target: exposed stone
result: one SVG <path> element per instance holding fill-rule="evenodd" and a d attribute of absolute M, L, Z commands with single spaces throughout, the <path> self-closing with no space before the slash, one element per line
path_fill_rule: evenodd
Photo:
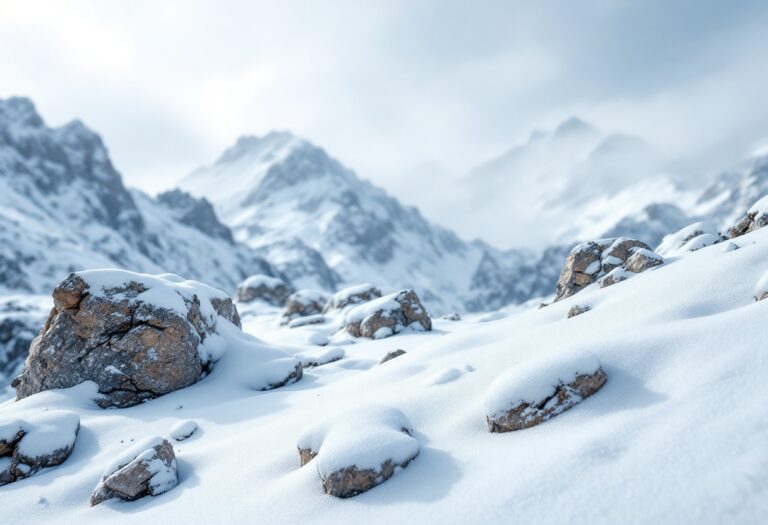
<path fill-rule="evenodd" d="M 614 239 L 605 239 L 585 242 L 574 247 L 568 256 L 557 283 L 555 301 L 570 297 L 614 270 L 625 267 L 626 263 L 637 252 L 641 250 L 647 251 L 645 259 L 636 259 L 633 264 L 641 271 L 643 262 L 649 260 L 654 256 L 660 259 L 646 244 L 638 240 L 622 237 Z"/>
<path fill-rule="evenodd" d="M 304 317 L 298 317 L 292 320 L 287 323 L 288 328 L 297 328 L 305 326 L 312 325 L 322 324 L 326 322 L 325 316 L 320 314 L 317 314 L 308 316 Z"/>
<path fill-rule="evenodd" d="M 569 318 L 582 314 L 591 310 L 590 306 L 582 305 L 573 305 L 569 310 L 567 316 Z"/>
<path fill-rule="evenodd" d="M 44 390 L 70 387 L 87 380 L 97 382 L 102 397 L 97 402 L 102 406 L 126 407 L 134 405 L 195 383 L 210 369 L 213 363 L 202 355 L 199 348 L 208 336 L 215 333 L 218 320 L 223 317 L 239 327 L 240 322 L 236 307 L 224 294 L 200 285 L 200 294 L 175 286 L 176 281 L 115 270 L 111 284 L 99 290 L 91 289 L 86 278 L 73 272 L 53 292 L 55 306 L 40 334 L 32 343 L 26 364 L 17 384 L 17 398 L 21 399 Z M 145 277 L 151 279 L 152 292 L 161 292 L 179 299 L 184 308 L 180 310 L 154 304 L 142 294 L 151 288 L 142 281 Z M 214 297 L 203 296 L 202 291 L 213 293 Z"/>
<path fill-rule="evenodd" d="M 768 225 L 768 195 L 759 200 L 751 207 L 743 218 L 735 225 L 728 230 L 728 238 L 735 238 L 751 232 Z"/>
<path fill-rule="evenodd" d="M 428 331 L 432 329 L 431 319 L 416 293 L 412 290 L 405 290 L 374 300 L 354 308 L 347 313 L 345 321 L 345 328 L 347 332 L 356 337 L 382 338 L 398 333 L 407 327 L 412 327 L 422 330 Z"/>
<path fill-rule="evenodd" d="M 286 307 L 281 319 L 280 324 L 285 325 L 297 318 L 311 316 L 321 314 L 328 299 L 326 294 L 322 292 L 314 290 L 299 290 L 289 296 L 286 303 Z"/>
<path fill-rule="evenodd" d="M 331 311 L 343 309 L 349 306 L 367 302 L 382 296 L 381 291 L 372 284 L 367 283 L 346 288 L 335 293 L 323 309 L 323 313 L 327 313 Z"/>
<path fill-rule="evenodd" d="M 396 464 L 389 460 L 383 463 L 379 469 L 359 469 L 356 467 L 347 467 L 332 473 L 322 479 L 322 485 L 325 493 L 340 498 L 347 498 L 355 496 L 364 492 L 382 483 L 391 477 L 395 472 L 397 468 L 404 468 L 409 464 L 412 458 L 402 463 Z"/>
<path fill-rule="evenodd" d="M 665 262 L 663 258 L 650 250 L 639 248 L 626 260 L 624 267 L 626 270 L 634 273 L 640 273 L 651 268 L 662 265 Z"/>
<path fill-rule="evenodd" d="M 459 321 L 462 319 L 461 315 L 457 312 L 453 312 L 455 313 L 448 314 L 441 317 L 441 319 L 451 321 Z"/>
<path fill-rule="evenodd" d="M 238 285 L 236 294 L 237 301 L 246 303 L 256 300 L 260 300 L 274 306 L 284 306 L 290 295 L 295 292 L 294 288 L 281 279 L 265 275 L 259 274 L 250 277 Z"/>
<path fill-rule="evenodd" d="M 599 280 L 599 284 L 600 288 L 604 288 L 620 282 L 624 281 L 628 278 L 631 273 L 627 271 L 620 267 L 621 268 L 616 268 L 607 274 Z"/>
<path fill-rule="evenodd" d="M 172 445 L 166 439 L 156 438 L 133 448 L 126 454 L 114 462 L 105 472 L 100 483 L 95 489 L 91 497 L 90 505 L 95 506 L 108 499 L 115 498 L 131 501 L 147 496 L 155 496 L 168 491 L 178 484 L 177 462 Z"/>
<path fill-rule="evenodd" d="M 566 384 L 560 381 L 550 396 L 535 402 L 520 402 L 501 414 L 487 416 L 487 424 L 491 432 L 506 432 L 525 429 L 535 426 L 571 408 L 596 392 L 607 382 L 607 376 L 602 368 L 598 368 L 594 373 L 577 375 L 572 381 Z"/>
<path fill-rule="evenodd" d="M 407 352 L 401 349 L 396 349 L 396 350 L 389 352 L 380 360 L 379 364 L 382 364 L 395 358 L 405 354 Z"/>

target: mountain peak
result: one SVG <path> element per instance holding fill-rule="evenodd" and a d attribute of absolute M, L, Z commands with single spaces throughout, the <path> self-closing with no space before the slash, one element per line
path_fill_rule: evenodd
<path fill-rule="evenodd" d="M 33 103 L 29 98 L 23 97 L 11 97 L 7 99 L 0 99 L 0 120 L 4 121 L 25 127 L 40 127 L 44 125 L 43 119 L 39 116 Z"/>
<path fill-rule="evenodd" d="M 560 123 L 554 132 L 552 136 L 560 137 L 571 136 L 579 134 L 596 132 L 596 129 L 590 124 L 578 117 L 573 116 Z"/>
<path fill-rule="evenodd" d="M 244 135 L 238 138 L 235 144 L 223 153 L 216 162 L 217 165 L 229 163 L 245 157 L 251 157 L 255 156 L 260 157 L 272 154 L 304 141 L 288 131 L 277 131 L 273 130 L 262 137 L 251 135 Z"/>

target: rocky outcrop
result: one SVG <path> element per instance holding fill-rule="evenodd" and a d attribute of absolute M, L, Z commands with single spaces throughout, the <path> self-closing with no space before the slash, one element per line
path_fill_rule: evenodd
<path fill-rule="evenodd" d="M 236 297 L 238 302 L 246 303 L 258 300 L 274 306 L 284 306 L 290 295 L 296 291 L 288 284 L 281 279 L 261 274 L 257 274 L 250 277 L 237 286 Z"/>
<path fill-rule="evenodd" d="M 631 259 L 633 267 L 640 271 L 662 263 L 663 259 L 652 251 L 646 244 L 638 240 L 621 237 L 614 239 L 605 239 L 585 242 L 576 246 L 568 256 L 557 283 L 555 301 L 570 297 L 617 268 L 626 268 L 627 262 Z M 639 250 L 641 255 L 632 258 Z"/>
<path fill-rule="evenodd" d="M 651 268 L 662 265 L 664 261 L 663 257 L 647 249 L 639 248 L 638 247 L 626 261 L 623 266 L 624 269 L 633 273 L 640 273 Z"/>
<path fill-rule="evenodd" d="M 607 382 L 607 376 L 599 363 L 593 356 L 581 355 L 563 357 L 556 355 L 554 360 L 544 360 L 522 365 L 507 372 L 494 381 L 486 395 L 486 418 L 490 432 L 506 432 L 526 429 L 542 423 L 571 408 L 597 392 Z"/>
<path fill-rule="evenodd" d="M 220 222 L 210 202 L 204 198 L 196 198 L 180 189 L 175 189 L 158 194 L 156 198 L 157 202 L 171 212 L 178 222 L 187 225 L 200 231 L 211 238 L 218 238 L 234 244 L 234 240 L 230 229 Z"/>
<path fill-rule="evenodd" d="M 336 310 L 340 310 L 352 305 L 355 305 L 367 302 L 382 296 L 381 291 L 372 284 L 367 283 L 346 288 L 335 293 L 323 309 L 323 313 L 327 313 Z"/>
<path fill-rule="evenodd" d="M 117 459 L 105 471 L 100 482 L 91 496 L 90 505 L 94 506 L 112 498 L 117 498 L 128 501 L 132 501 L 147 496 L 156 496 L 168 491 L 178 484 L 177 462 L 172 445 L 167 440 L 158 437 L 146 441 L 132 448 Z"/>
<path fill-rule="evenodd" d="M 95 270 L 70 274 L 53 291 L 54 307 L 40 334 L 33 342 L 23 371 L 16 384 L 18 399 L 23 398 L 44 390 L 70 387 L 87 380 L 96 382 L 102 395 L 97 402 L 103 407 L 125 407 L 134 405 L 195 383 L 211 369 L 213 363 L 205 349 L 206 339 L 216 332 L 218 323 L 225 320 L 239 326 L 237 310 L 226 295 L 205 285 L 170 275 L 151 276 L 118 270 Z"/>
<path fill-rule="evenodd" d="M 321 291 L 313 290 L 300 290 L 288 296 L 285 309 L 280 322 L 281 325 L 285 325 L 298 318 L 312 316 L 322 313 L 324 307 L 328 299 L 327 295 Z"/>
<path fill-rule="evenodd" d="M 407 353 L 405 351 L 401 349 L 397 349 L 389 352 L 380 360 L 379 364 L 382 364 Z"/>
<path fill-rule="evenodd" d="M 73 412 L 63 411 L 48 411 L 43 413 L 7 421 L 0 421 L 0 486 L 32 476 L 41 469 L 60 465 L 69 457 L 74 448 L 80 426 L 79 416 Z"/>
<path fill-rule="evenodd" d="M 428 331 L 432 329 L 431 319 L 416 293 L 412 290 L 405 290 L 379 298 L 358 306 L 348 312 L 345 319 L 345 328 L 348 333 L 356 337 L 368 337 L 378 339 L 396 334 L 408 327 Z"/>

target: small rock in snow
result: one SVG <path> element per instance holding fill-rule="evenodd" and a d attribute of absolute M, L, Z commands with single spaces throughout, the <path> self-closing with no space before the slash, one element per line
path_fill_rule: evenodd
<path fill-rule="evenodd" d="M 171 428 L 170 435 L 174 440 L 178 441 L 182 441 L 192 436 L 198 429 L 197 423 L 193 420 L 186 420 L 177 423 Z"/>
<path fill-rule="evenodd" d="M 303 367 L 307 368 L 320 366 L 343 359 L 345 353 L 343 349 L 336 347 L 331 347 L 315 350 L 311 350 L 299 353 L 294 355 L 295 358 L 300 360 Z"/>
<path fill-rule="evenodd" d="M 358 306 L 349 311 L 345 318 L 345 328 L 347 332 L 356 337 L 367 337 L 378 339 L 390 336 L 400 332 L 407 327 L 428 331 L 432 329 L 431 319 L 416 293 L 412 290 L 404 290 L 380 298 Z"/>
<path fill-rule="evenodd" d="M 320 314 L 311 315 L 304 317 L 299 317 L 292 320 L 287 323 L 287 327 L 292 329 L 311 325 L 322 324 L 326 322 L 326 318 Z"/>
<path fill-rule="evenodd" d="M 368 283 L 358 285 L 346 288 L 334 294 L 324 308 L 322 313 L 327 313 L 336 310 L 341 310 L 348 306 L 364 303 L 372 300 L 381 297 L 381 291 L 373 285 Z"/>
<path fill-rule="evenodd" d="M 581 314 L 591 310 L 590 306 L 582 305 L 573 305 L 569 310 L 567 315 L 568 319 Z"/>
<path fill-rule="evenodd" d="M 313 316 L 321 313 L 328 299 L 327 294 L 321 291 L 305 289 L 295 292 L 289 296 L 286 302 L 286 307 L 281 319 L 280 324 L 285 325 L 289 324 L 292 320 L 302 317 Z"/>
<path fill-rule="evenodd" d="M 459 321 L 462 319 L 460 314 L 456 312 L 453 313 L 449 314 L 448 314 L 441 317 L 441 319 L 451 321 Z"/>
<path fill-rule="evenodd" d="M 389 352 L 383 357 L 379 363 L 380 364 L 382 364 L 395 358 L 405 354 L 406 353 L 404 350 L 400 349 L 396 349 L 396 350 Z"/>
<path fill-rule="evenodd" d="M 237 285 L 236 297 L 237 301 L 244 303 L 260 300 L 274 306 L 284 306 L 288 298 L 295 290 L 288 284 L 281 279 L 261 274 L 256 274 Z"/>

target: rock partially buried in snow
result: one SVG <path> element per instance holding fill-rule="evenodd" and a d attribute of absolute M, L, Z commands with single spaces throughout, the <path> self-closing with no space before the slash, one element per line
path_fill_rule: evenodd
<path fill-rule="evenodd" d="M 491 432 L 505 432 L 525 429 L 540 424 L 571 408 L 596 392 L 605 384 L 607 377 L 600 364 L 594 356 L 584 353 L 569 356 L 551 355 L 519 365 L 498 377 L 488 389 L 485 400 L 487 424 Z"/>
<path fill-rule="evenodd" d="M 74 448 L 80 426 L 80 420 L 77 414 L 67 411 L 48 411 L 8 421 L 0 421 L 0 486 L 32 476 L 41 469 L 56 466 L 64 462 L 70 455 Z"/>
<path fill-rule="evenodd" d="M 305 338 L 305 343 L 318 346 L 326 346 L 329 342 L 329 338 L 324 334 L 320 332 L 310 332 Z"/>
<path fill-rule="evenodd" d="M 419 453 L 420 445 L 412 436 L 413 431 L 408 420 L 399 409 L 379 406 L 368 406 L 356 409 L 337 418 L 327 420 L 314 426 L 301 435 L 297 444 L 302 466 L 314 460 L 325 492 L 336 497 L 348 498 L 366 491 L 387 480 L 399 470 L 406 467 Z"/>
<path fill-rule="evenodd" d="M 345 319 L 345 328 L 347 332 L 356 337 L 367 337 L 378 339 L 397 334 L 409 326 L 418 330 L 428 331 L 432 329 L 431 319 L 414 290 L 404 290 L 380 298 L 358 306 L 348 312 Z"/>
<path fill-rule="evenodd" d="M 373 285 L 368 283 L 358 285 L 346 288 L 335 293 L 323 309 L 323 313 L 327 313 L 336 310 L 344 309 L 349 306 L 364 303 L 382 296 L 381 291 Z"/>
<path fill-rule="evenodd" d="M 100 482 L 95 489 L 91 497 L 90 505 L 94 506 L 112 498 L 117 498 L 128 501 L 132 501 L 147 496 L 155 496 L 164 493 L 173 488 L 178 484 L 177 464 L 172 445 L 167 440 L 160 437 L 154 437 L 132 447 L 119 456 L 105 471 Z"/>
<path fill-rule="evenodd" d="M 644 271 L 643 262 L 657 257 L 646 244 L 638 240 L 621 237 L 613 239 L 604 239 L 585 242 L 574 247 L 567 258 L 557 283 L 555 301 L 570 297 L 614 270 L 618 268 L 625 268 L 626 264 L 638 250 L 644 250 L 644 257 L 636 258 L 633 263 L 635 270 Z"/>
<path fill-rule="evenodd" d="M 103 397 L 96 401 L 103 407 L 125 407 L 134 405 L 195 383 L 210 370 L 222 351 L 220 346 L 208 344 L 209 339 L 216 334 L 219 323 L 230 323 L 239 327 L 240 320 L 232 301 L 222 292 L 197 282 L 184 280 L 171 274 L 152 276 L 120 270 L 92 270 L 70 274 L 53 291 L 54 307 L 40 334 L 33 342 L 23 371 L 17 383 L 17 395 L 20 399 L 48 389 L 67 388 L 88 380 L 96 382 Z"/>
<path fill-rule="evenodd" d="M 402 355 L 406 354 L 406 351 L 405 351 L 401 349 L 397 349 L 389 352 L 380 360 L 379 364 L 382 364 L 393 359 Z"/>
<path fill-rule="evenodd" d="M 298 318 L 317 315 L 322 313 L 325 304 L 328 299 L 327 295 L 323 292 L 315 290 L 299 290 L 288 297 L 286 304 L 286 308 L 281 319 L 280 324 L 285 325 Z"/>
<path fill-rule="evenodd" d="M 288 298 L 295 290 L 288 284 L 281 279 L 261 274 L 251 276 L 237 286 L 236 296 L 237 301 L 245 303 L 259 300 L 274 306 L 284 306 Z"/>
<path fill-rule="evenodd" d="M 674 233 L 665 236 L 660 244 L 655 251 L 660 255 L 665 257 L 680 256 L 720 242 L 725 239 L 708 221 L 701 221 L 689 225 Z"/>
<path fill-rule="evenodd" d="M 634 251 L 634 252 L 626 261 L 623 267 L 628 271 L 634 273 L 640 273 L 654 267 L 664 264 L 664 258 L 650 250 L 639 248 Z"/>
<path fill-rule="evenodd" d="M 177 423 L 171 428 L 170 435 L 174 440 L 178 441 L 182 441 L 192 436 L 198 429 L 197 423 L 193 420 L 186 420 Z"/>
<path fill-rule="evenodd" d="M 461 321 L 462 319 L 461 315 L 459 313 L 455 312 L 454 313 L 448 314 L 441 317 L 441 319 L 451 321 Z"/>
<path fill-rule="evenodd" d="M 580 315 L 591 310 L 590 306 L 582 305 L 575 305 L 570 308 L 566 317 L 571 318 Z"/>
<path fill-rule="evenodd" d="M 344 350 L 338 347 L 332 347 L 315 350 L 311 350 L 295 354 L 294 357 L 300 360 L 303 367 L 308 368 L 321 366 L 333 362 L 337 361 L 343 358 L 345 354 Z"/>
<path fill-rule="evenodd" d="M 728 230 L 728 238 L 735 238 L 768 225 L 768 194 L 757 201 L 748 211 L 745 216 L 735 225 Z"/>
<path fill-rule="evenodd" d="M 320 324 L 324 324 L 326 320 L 325 316 L 318 314 L 305 317 L 299 317 L 294 319 L 287 323 L 288 328 L 297 328 L 305 326 Z"/>

